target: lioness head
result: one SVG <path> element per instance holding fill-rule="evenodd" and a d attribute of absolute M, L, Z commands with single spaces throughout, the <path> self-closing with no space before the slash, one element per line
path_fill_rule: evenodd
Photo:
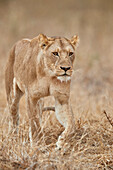
<path fill-rule="evenodd" d="M 46 37 L 45 35 L 41 34 L 38 36 L 39 44 L 39 45 L 41 49 L 40 54 L 41 52 L 41 57 L 43 54 L 45 69 L 46 67 L 45 71 L 52 77 L 55 77 L 62 82 L 65 81 L 65 82 L 70 81 L 73 70 L 73 65 L 75 57 L 75 50 L 78 45 L 79 41 L 79 37 L 77 36 L 73 36 L 70 40 L 66 38 L 56 37 Z"/>

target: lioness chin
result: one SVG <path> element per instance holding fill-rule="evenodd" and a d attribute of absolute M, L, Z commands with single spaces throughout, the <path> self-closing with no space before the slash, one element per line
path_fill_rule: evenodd
<path fill-rule="evenodd" d="M 73 65 L 75 57 L 75 50 L 78 45 L 79 40 L 79 36 L 73 36 L 70 40 L 66 38 L 58 37 L 47 37 L 43 34 L 39 34 L 38 36 L 32 39 L 24 39 L 16 43 L 11 49 L 5 73 L 5 82 L 7 97 L 9 111 L 12 116 L 13 124 L 14 128 L 16 129 L 19 122 L 19 114 L 18 109 L 20 99 L 25 92 L 27 106 L 27 110 L 30 122 L 32 138 L 35 138 L 41 129 L 40 120 L 39 122 L 40 109 L 38 104 L 39 99 L 43 97 L 52 95 L 55 99 L 55 111 L 56 117 L 61 124 L 66 128 L 58 139 L 57 143 L 57 147 L 60 148 L 62 147 L 66 138 L 74 129 L 74 125 L 73 114 L 70 107 L 70 88 L 71 78 L 73 70 Z"/>

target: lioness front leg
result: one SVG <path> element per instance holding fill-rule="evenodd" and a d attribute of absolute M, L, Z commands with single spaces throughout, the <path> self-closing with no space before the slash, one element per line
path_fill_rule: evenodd
<path fill-rule="evenodd" d="M 67 98 L 67 101 L 63 103 L 60 100 L 56 99 L 55 106 L 55 113 L 58 120 L 65 128 L 65 129 L 59 137 L 57 142 L 56 144 L 58 149 L 62 149 L 60 148 L 64 145 L 65 141 L 69 135 L 70 134 L 73 132 L 74 132 L 75 128 L 74 118 L 73 115 L 70 104 L 69 105 L 69 101 Z"/>
<path fill-rule="evenodd" d="M 29 134 L 31 142 L 34 142 L 31 140 L 37 140 L 38 136 L 39 138 L 41 134 L 41 130 L 39 117 L 40 115 L 39 116 L 40 112 L 39 114 L 40 111 L 39 104 L 38 100 L 31 97 L 32 96 L 27 96 L 27 110 L 29 118 L 30 123 L 29 123 L 30 125 L 29 130 Z"/>

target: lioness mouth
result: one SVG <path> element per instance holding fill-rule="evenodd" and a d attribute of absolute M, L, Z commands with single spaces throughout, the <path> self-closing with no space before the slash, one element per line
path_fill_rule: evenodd
<path fill-rule="evenodd" d="M 65 73 L 59 76 L 71 76 Z"/>

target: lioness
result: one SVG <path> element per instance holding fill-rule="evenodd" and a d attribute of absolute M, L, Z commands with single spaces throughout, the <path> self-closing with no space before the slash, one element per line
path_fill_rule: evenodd
<path fill-rule="evenodd" d="M 69 133 L 73 131 L 74 125 L 73 114 L 71 110 L 69 97 L 70 95 L 70 88 L 71 78 L 73 70 L 73 64 L 75 57 L 75 50 L 78 45 L 79 40 L 79 36 L 73 36 L 70 40 L 66 38 L 58 37 L 48 37 L 40 33 L 38 36 L 32 39 L 23 39 L 15 44 L 11 50 L 10 53 L 5 73 L 5 81 L 8 105 L 10 114 L 12 115 L 13 123 L 14 128 L 16 128 L 18 124 L 19 120 L 19 115 L 18 111 L 20 99 L 25 92 L 26 98 L 27 110 L 29 117 L 32 137 L 36 135 L 40 131 L 37 131 L 41 129 L 39 119 L 39 111 L 38 102 L 40 98 L 51 95 L 55 97 L 55 113 L 58 120 L 65 128 L 64 132 L 59 137 L 57 143 L 57 147 L 60 148 L 63 146 L 64 140 Z"/>

